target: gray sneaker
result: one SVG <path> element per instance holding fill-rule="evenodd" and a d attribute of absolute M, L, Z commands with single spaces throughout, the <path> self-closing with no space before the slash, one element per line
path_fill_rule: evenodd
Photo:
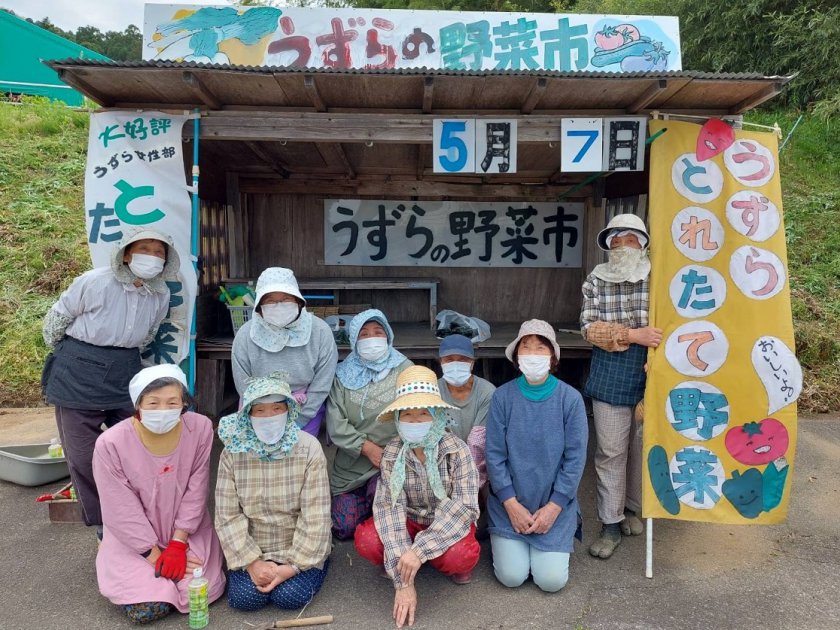
<path fill-rule="evenodd" d="M 599 538 L 590 546 L 589 551 L 590 555 L 603 559 L 610 558 L 617 546 L 621 543 L 622 533 L 619 524 L 604 524 L 602 528 Z"/>
<path fill-rule="evenodd" d="M 630 510 L 625 510 L 624 515 L 625 516 L 624 520 L 619 523 L 621 531 L 625 536 L 634 536 L 642 534 L 644 531 L 644 525 L 641 519 L 636 514 L 636 513 Z"/>

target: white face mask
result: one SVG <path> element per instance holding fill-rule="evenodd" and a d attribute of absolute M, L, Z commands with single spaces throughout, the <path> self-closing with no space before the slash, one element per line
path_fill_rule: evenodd
<path fill-rule="evenodd" d="M 136 254 L 131 254 L 131 259 L 128 265 L 133 274 L 139 278 L 144 279 L 149 279 L 153 278 L 161 273 L 165 264 L 165 260 L 154 255 Z"/>
<path fill-rule="evenodd" d="M 432 427 L 433 421 L 429 421 L 427 422 L 420 422 L 414 423 L 398 422 L 398 432 L 403 441 L 407 443 L 419 443 L 424 440 Z"/>
<path fill-rule="evenodd" d="M 617 270 L 628 268 L 635 268 L 646 257 L 645 250 L 628 247 L 620 247 L 615 249 L 611 249 L 608 254 L 608 259 L 609 265 Z"/>
<path fill-rule="evenodd" d="M 250 417 L 253 428 L 259 440 L 266 444 L 270 445 L 275 444 L 281 440 L 285 432 L 287 420 L 288 411 L 278 415 L 267 417 Z"/>
<path fill-rule="evenodd" d="M 547 355 L 519 355 L 518 360 L 518 364 L 519 368 L 528 381 L 534 382 L 541 381 L 549 374 L 551 357 Z"/>
<path fill-rule="evenodd" d="M 355 350 L 361 359 L 373 362 L 382 358 L 386 353 L 389 347 L 388 340 L 383 337 L 371 337 L 357 341 Z"/>
<path fill-rule="evenodd" d="M 176 427 L 181 417 L 182 411 L 179 407 L 178 409 L 156 410 L 148 410 L 140 409 L 141 422 L 144 427 L 155 434 L 163 434 L 167 433 Z"/>
<path fill-rule="evenodd" d="M 300 306 L 295 302 L 284 302 L 278 303 L 268 304 L 261 306 L 261 313 L 264 320 L 270 324 L 281 328 L 287 326 L 296 320 L 300 313 Z"/>
<path fill-rule="evenodd" d="M 454 361 L 442 364 L 443 379 L 449 384 L 458 387 L 464 385 L 469 379 L 471 375 L 471 364 L 467 362 Z"/>

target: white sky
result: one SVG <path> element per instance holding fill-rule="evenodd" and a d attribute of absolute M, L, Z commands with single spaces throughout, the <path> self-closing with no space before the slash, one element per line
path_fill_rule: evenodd
<path fill-rule="evenodd" d="M 49 17 L 50 21 L 61 29 L 75 31 L 78 27 L 90 25 L 98 28 L 102 31 L 122 31 L 132 23 L 143 31 L 143 22 L 144 0 L 0 0 L 0 7 L 11 9 L 19 16 L 36 20 Z M 225 0 L 171 0 L 169 1 L 148 2 L 148 4 L 171 4 L 186 5 L 190 4 L 209 5 L 226 5 Z"/>

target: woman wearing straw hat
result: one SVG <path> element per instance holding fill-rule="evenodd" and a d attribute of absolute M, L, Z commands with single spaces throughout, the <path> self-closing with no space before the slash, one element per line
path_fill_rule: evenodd
<path fill-rule="evenodd" d="M 93 472 L 101 501 L 104 535 L 96 557 L 97 578 L 100 592 L 115 604 L 122 606 L 129 618 L 136 623 L 147 623 L 168 615 L 174 608 L 183 613 L 189 610 L 188 584 L 194 569 L 201 567 L 208 581 L 208 601 L 212 602 L 223 594 L 225 583 L 222 562 L 222 551 L 207 507 L 213 428 L 210 418 L 185 410 L 193 402 L 186 388 L 186 376 L 177 365 L 163 364 L 141 370 L 131 379 L 128 390 L 135 409 L 133 417 L 105 431 L 97 440 L 93 456 Z"/>
<path fill-rule="evenodd" d="M 336 377 L 327 402 L 326 425 L 328 435 L 338 449 L 330 464 L 330 481 L 333 498 L 331 508 L 333 534 L 342 541 L 352 538 L 358 525 L 369 518 L 379 476 L 379 469 L 384 446 L 398 434 L 393 423 L 377 422 L 377 415 L 394 400 L 397 376 L 413 363 L 394 348 L 394 333 L 384 314 L 376 309 L 369 309 L 355 316 L 347 326 L 352 351 L 336 370 Z"/>
<path fill-rule="evenodd" d="M 322 319 L 315 317 L 306 310 L 306 303 L 291 269 L 271 267 L 264 270 L 257 280 L 254 316 L 240 328 L 234 339 L 232 350 L 232 371 L 237 392 L 243 397 L 249 378 L 264 376 L 280 371 L 285 372 L 296 399 L 303 405 L 297 422 L 306 432 L 317 436 L 325 413 L 325 402 L 333 382 L 338 356 L 335 340 L 329 327 Z"/>
<path fill-rule="evenodd" d="M 553 328 L 543 320 L 529 320 L 522 324 L 518 336 L 506 349 L 506 355 L 522 373 L 520 377 L 498 388 L 493 397 L 486 435 L 486 463 L 492 491 L 488 504 L 494 571 L 498 580 L 507 587 L 518 587 L 531 575 L 539 588 L 547 592 L 557 592 L 567 584 L 569 559 L 580 520 L 577 493 L 585 463 L 588 434 L 587 421 L 582 397 L 578 392 L 552 375 L 559 361 L 559 349 Z"/>
<path fill-rule="evenodd" d="M 403 371 L 397 379 L 397 398 L 378 415 L 381 422 L 396 422 L 398 434 L 386 447 L 381 460 L 381 475 L 373 506 L 373 517 L 357 527 L 354 545 L 361 556 L 376 565 L 383 565 L 396 590 L 392 615 L 398 627 L 413 625 L 417 603 L 415 576 L 422 565 L 427 562 L 458 584 L 469 583 L 472 571 L 479 559 L 480 547 L 475 537 L 475 522 L 478 516 L 478 474 L 467 446 L 455 435 L 446 431 L 448 419 L 445 410 L 452 407 L 440 398 L 436 375 L 429 368 L 414 366 Z"/>

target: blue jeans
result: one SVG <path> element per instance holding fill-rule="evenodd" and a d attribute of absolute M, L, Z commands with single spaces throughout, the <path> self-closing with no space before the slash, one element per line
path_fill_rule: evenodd
<path fill-rule="evenodd" d="M 271 603 L 275 606 L 282 609 L 293 610 L 301 608 L 311 601 L 320 589 L 327 574 L 329 560 L 326 560 L 323 569 L 312 568 L 297 575 L 283 582 L 277 586 L 269 593 L 259 592 L 247 571 L 243 569 L 228 572 L 228 599 L 230 607 L 240 610 L 251 611 L 259 610 Z"/>
<path fill-rule="evenodd" d="M 538 587 L 545 592 L 558 592 L 568 583 L 568 570 L 570 554 L 565 552 L 543 552 L 532 547 L 524 541 L 492 535 L 490 535 L 493 558 L 494 573 L 499 582 L 508 587 L 514 588 L 523 584 L 530 574 Z"/>

